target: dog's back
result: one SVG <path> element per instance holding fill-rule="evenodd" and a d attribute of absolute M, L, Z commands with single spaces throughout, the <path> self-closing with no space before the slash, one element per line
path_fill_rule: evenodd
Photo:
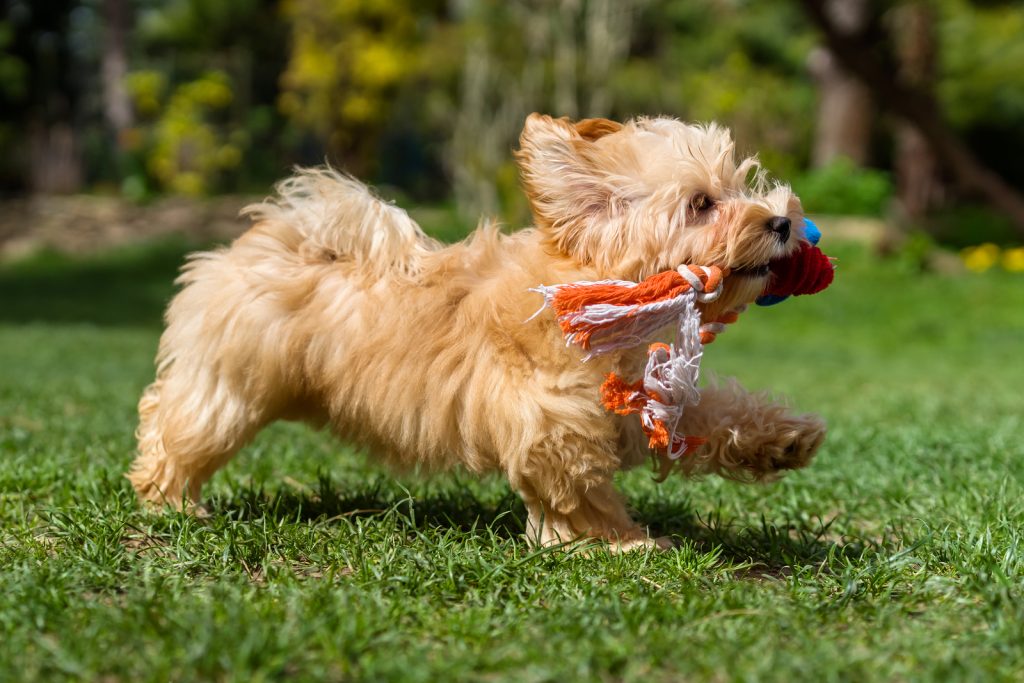
<path fill-rule="evenodd" d="M 308 261 L 350 261 L 360 272 L 378 277 L 392 271 L 413 275 L 420 270 L 423 257 L 441 247 L 436 241 L 426 236 L 405 211 L 378 198 L 361 182 L 328 168 L 301 169 L 292 177 L 278 184 L 276 197 L 246 207 L 242 212 L 251 218 L 261 231 L 279 235 L 284 242 Z"/>

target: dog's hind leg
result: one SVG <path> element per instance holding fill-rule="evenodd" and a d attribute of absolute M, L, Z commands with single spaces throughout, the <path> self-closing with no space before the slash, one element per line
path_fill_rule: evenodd
<path fill-rule="evenodd" d="M 644 528 L 633 520 L 622 498 L 615 489 L 612 480 L 613 472 L 619 468 L 613 447 L 601 448 L 592 437 L 564 437 L 535 448 L 528 458 L 529 463 L 521 478 L 515 483 L 527 508 L 527 540 L 533 544 L 544 546 L 560 545 L 589 539 L 608 542 L 610 551 L 617 552 L 643 548 L 666 548 L 672 545 L 667 539 L 652 539 Z"/>
<path fill-rule="evenodd" d="M 184 502 L 198 504 L 202 485 L 242 447 L 247 443 L 268 420 L 265 412 L 221 381 L 211 377 L 181 377 L 172 367 L 166 376 L 159 378 L 147 388 L 139 402 L 138 455 L 128 475 L 140 498 L 145 501 L 179 506 Z"/>
<path fill-rule="evenodd" d="M 650 548 L 664 549 L 672 547 L 670 539 L 651 538 L 645 529 L 632 519 L 621 497 L 615 490 L 611 480 L 580 492 L 576 501 L 571 507 L 556 508 L 530 484 L 520 486 L 520 494 L 526 506 L 528 515 L 526 532 L 527 540 L 533 545 L 548 547 L 578 542 L 585 543 L 589 540 L 606 542 L 610 551 L 619 552 Z"/>
<path fill-rule="evenodd" d="M 139 400 L 138 455 L 128 475 L 142 500 L 180 505 L 183 500 L 198 503 L 201 485 L 251 439 L 259 429 L 279 415 L 294 394 L 284 369 L 290 348 L 289 317 L 310 288 L 297 258 L 267 246 L 277 244 L 265 235 L 250 233 L 236 241 L 231 249 L 193 255 L 178 282 L 184 286 L 170 304 L 157 358 L 157 377 Z"/>

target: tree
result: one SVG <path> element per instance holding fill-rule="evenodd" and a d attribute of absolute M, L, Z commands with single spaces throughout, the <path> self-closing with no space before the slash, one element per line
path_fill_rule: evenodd
<path fill-rule="evenodd" d="M 927 141 L 915 126 L 902 121 L 897 129 L 894 167 L 897 181 L 897 197 L 901 219 L 919 227 L 941 198 L 942 190 L 935 157 Z M 901 79 L 928 94 L 934 94 L 936 75 L 936 44 L 934 32 L 934 13 L 929 4 L 920 0 L 912 0 L 898 7 L 893 18 L 897 53 Z"/>
<path fill-rule="evenodd" d="M 102 77 L 104 113 L 108 126 L 118 139 L 119 144 L 124 132 L 133 124 L 133 114 L 126 82 L 128 71 L 128 34 L 130 22 L 130 7 L 127 0 L 102 0 L 102 12 L 104 33 L 101 71 Z"/>
<path fill-rule="evenodd" d="M 28 189 L 40 193 L 68 193 L 78 190 L 82 182 L 81 154 L 75 123 L 81 92 L 72 54 L 70 18 L 76 0 L 54 0 L 43 3 L 29 3 L 9 0 L 3 4 L 0 24 L 9 28 L 4 53 L 5 62 L 16 65 L 20 83 L 15 87 L 8 87 L 3 94 L 5 115 L 21 130 L 27 131 L 28 173 Z"/>
<path fill-rule="evenodd" d="M 938 161 L 964 191 L 983 197 L 1013 221 L 1019 234 L 1024 237 L 1024 197 L 1000 176 L 977 158 L 973 152 L 956 134 L 944 119 L 936 98 L 919 84 L 909 82 L 900 72 L 893 48 L 894 42 L 884 28 L 881 13 L 876 9 L 861 30 L 849 31 L 835 22 L 828 12 L 825 0 L 801 0 L 801 4 L 810 20 L 819 28 L 830 50 L 844 67 L 875 93 L 877 102 L 918 132 Z"/>
<path fill-rule="evenodd" d="M 526 205 L 519 189 L 517 169 L 509 156 L 528 113 L 539 111 L 577 118 L 613 115 L 614 98 L 610 78 L 628 56 L 638 0 L 561 0 L 544 4 L 531 0 L 511 0 L 505 3 L 467 2 L 458 18 L 465 38 L 465 55 L 452 143 L 449 158 L 457 204 L 466 218 L 503 213 L 506 218 L 525 219 Z"/>
<path fill-rule="evenodd" d="M 457 44 L 451 44 L 452 33 L 445 31 L 446 8 L 443 0 L 382 2 L 374 0 L 286 0 L 282 6 L 291 32 L 291 51 L 281 81 L 280 107 L 297 125 L 316 132 L 327 144 L 329 158 L 356 173 L 369 175 L 375 168 L 375 151 L 404 89 L 422 83 L 444 82 L 456 65 L 447 62 L 448 54 L 457 54 Z"/>
<path fill-rule="evenodd" d="M 838 157 L 844 157 L 861 166 L 868 161 L 874 118 L 874 103 L 869 89 L 841 65 L 828 49 L 819 47 L 813 50 L 808 60 L 810 70 L 818 85 L 818 111 L 813 152 L 813 165 L 820 168 L 826 166 Z M 848 32 L 862 31 L 869 17 L 868 0 L 829 0 L 824 7 L 834 22 Z"/>

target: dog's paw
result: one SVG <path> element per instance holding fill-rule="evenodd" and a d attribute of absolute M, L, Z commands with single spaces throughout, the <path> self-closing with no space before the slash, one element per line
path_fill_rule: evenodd
<path fill-rule="evenodd" d="M 617 554 L 637 551 L 658 550 L 668 550 L 675 547 L 675 544 L 670 537 L 645 537 L 626 540 L 614 541 L 610 542 L 609 547 L 610 552 Z"/>
<path fill-rule="evenodd" d="M 767 473 L 784 471 L 803 468 L 809 464 L 824 440 L 826 432 L 826 426 L 823 420 L 815 415 L 788 416 L 777 423 L 774 437 L 762 443 L 761 454 Z"/>

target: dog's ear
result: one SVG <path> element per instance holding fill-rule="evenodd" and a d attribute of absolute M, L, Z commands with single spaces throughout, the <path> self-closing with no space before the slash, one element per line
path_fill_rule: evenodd
<path fill-rule="evenodd" d="M 587 240 L 587 230 L 609 213 L 614 190 L 607 176 L 599 166 L 597 153 L 593 142 L 599 138 L 622 129 L 622 125 L 605 119 L 589 119 L 573 124 L 566 118 L 556 118 L 534 113 L 527 118 L 520 140 L 520 148 L 516 153 L 524 184 L 538 227 L 551 232 L 553 240 L 563 252 L 572 254 L 584 261 L 589 261 L 582 246 Z"/>
<path fill-rule="evenodd" d="M 608 119 L 600 118 L 591 118 L 578 121 L 573 125 L 577 132 L 582 138 L 592 141 L 600 138 L 606 135 L 617 132 L 623 128 L 622 124 Z"/>

